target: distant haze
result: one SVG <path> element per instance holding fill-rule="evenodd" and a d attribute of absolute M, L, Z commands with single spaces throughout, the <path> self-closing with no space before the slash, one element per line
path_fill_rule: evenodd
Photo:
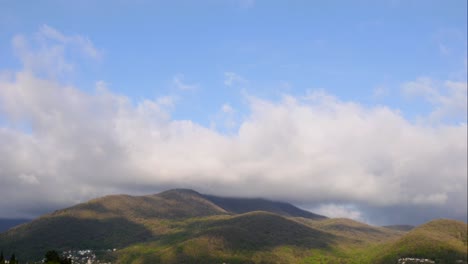
<path fill-rule="evenodd" d="M 221 72 L 213 73 L 219 81 L 209 93 L 201 94 L 205 84 L 202 79 L 188 83 L 186 76 L 177 72 L 167 78 L 170 87 L 164 95 L 155 84 L 148 96 L 138 96 L 113 88 L 127 85 L 129 90 L 139 90 L 139 85 L 114 83 L 111 73 L 98 68 L 114 66 L 105 63 L 106 57 L 119 56 L 118 52 L 106 52 L 106 48 L 118 45 L 118 41 L 107 42 L 96 36 L 96 40 L 86 37 L 86 33 L 63 30 L 60 24 L 48 25 L 40 24 L 27 32 L 15 32 L 8 35 L 11 45 L 6 48 L 16 61 L 0 65 L 0 218 L 28 218 L 107 194 L 149 194 L 172 188 L 190 188 L 205 194 L 236 197 L 257 197 L 287 201 L 316 213 L 332 217 L 347 217 L 375 224 L 419 224 L 434 218 L 452 218 L 467 221 L 467 138 L 466 25 L 459 25 L 463 49 L 451 49 L 459 61 L 448 73 L 424 68 L 416 75 L 390 79 L 388 86 L 375 84 L 362 99 L 347 97 L 354 89 L 328 87 L 314 88 L 314 74 L 302 73 L 303 77 L 311 78 L 300 91 L 290 88 L 293 80 L 255 81 L 255 69 L 246 77 L 229 69 L 229 63 L 223 64 Z M 88 70 L 99 76 L 91 81 L 79 79 Z M 122 60 L 120 67 L 133 68 L 145 67 Z M 374 74 L 371 61 L 365 76 Z M 138 45 L 121 51 L 138 52 Z M 242 13 L 257 7 L 252 2 Z M 6 20 L 0 20 L 0 29 L 7 27 Z M 200 118 L 201 109 L 211 112 Z M 378 99 L 386 96 L 395 96 L 387 101 Z M 190 110 L 181 113 L 176 111 L 179 107 Z M 213 97 L 213 105 L 203 103 Z M 413 107 L 421 111 L 406 112 Z M 289 56 L 286 62 L 295 63 Z M 222 88 L 230 92 L 218 93 Z M 319 78 L 336 78 L 323 75 Z M 261 57 L 262 64 L 268 58 Z M 395 100 L 405 106 L 399 107 Z"/>

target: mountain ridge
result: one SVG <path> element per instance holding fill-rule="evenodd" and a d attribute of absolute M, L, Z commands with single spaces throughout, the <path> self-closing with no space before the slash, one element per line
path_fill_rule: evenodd
<path fill-rule="evenodd" d="M 0 249 L 7 251 L 19 251 L 25 247 L 27 256 L 40 257 L 44 250 L 51 248 L 63 250 L 86 247 L 121 248 L 137 242 L 144 242 L 172 232 L 174 223 L 193 218 L 237 215 L 237 213 L 226 210 L 211 201 L 204 195 L 189 189 L 173 189 L 155 194 L 136 196 L 122 194 L 118 195 L 110 195 L 97 198 L 43 215 L 32 221 L 12 228 L 0 234 Z M 304 217 L 304 210 L 289 204 L 288 208 L 294 209 L 287 213 L 282 209 L 286 203 L 263 200 L 260 209 L 281 215 L 284 211 L 284 216 L 293 216 L 292 212 L 298 212 L 298 216 Z M 238 206 L 245 206 L 244 212 L 260 211 L 258 206 L 249 206 L 250 201 L 258 201 L 246 198 L 236 202 Z M 219 198 L 225 201 L 236 198 Z M 315 214 L 310 213 L 310 217 L 315 218 Z M 114 234 L 112 236 L 106 235 L 110 233 Z"/>
<path fill-rule="evenodd" d="M 116 252 L 111 254 L 114 263 L 305 263 L 355 263 L 380 264 L 395 263 L 401 257 L 413 257 L 412 253 L 419 257 L 430 257 L 440 263 L 451 263 L 459 260 L 466 264 L 466 258 L 463 251 L 467 244 L 466 223 L 444 219 L 431 221 L 408 231 L 370 225 L 346 218 L 329 218 L 306 211 L 288 203 L 256 198 L 240 198 L 224 197 L 202 194 L 190 189 L 174 189 L 158 193 L 140 196 L 112 195 L 101 197 L 44 215 L 28 223 L 20 225 L 0 234 L 0 248 L 6 255 L 14 253 L 28 260 L 39 260 L 47 250 L 54 249 L 58 251 L 88 249 L 105 251 L 116 248 Z M 433 249 L 435 244 L 446 251 Z"/>

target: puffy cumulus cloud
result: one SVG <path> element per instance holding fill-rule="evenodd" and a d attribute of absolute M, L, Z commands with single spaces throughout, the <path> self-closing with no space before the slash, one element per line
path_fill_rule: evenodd
<path fill-rule="evenodd" d="M 0 191 L 6 198 L 0 204 L 4 216 L 27 216 L 32 202 L 66 205 L 106 193 L 158 191 L 169 187 L 191 187 L 207 193 L 236 196 L 259 196 L 305 203 L 327 203 L 338 201 L 381 207 L 403 205 L 466 208 L 467 124 L 427 126 L 411 123 L 397 111 L 384 107 L 368 108 L 353 102 L 344 102 L 322 92 L 311 93 L 301 98 L 288 96 L 277 102 L 252 97 L 248 99 L 251 110 L 249 116 L 241 122 L 236 134 L 226 135 L 188 120 L 173 120 L 168 111 L 167 98 L 142 101 L 134 106 L 126 97 L 114 94 L 100 85 L 92 95 L 78 89 L 35 77 L 32 73 L 18 72 L 14 78 L 0 82 L 0 103 L 3 118 L 8 121 L 0 128 L 0 172 L 2 181 Z M 29 130 L 15 124 L 28 123 Z M 322 207 L 328 211 L 340 208 Z"/>
<path fill-rule="evenodd" d="M 441 213 L 435 216 L 466 218 L 467 124 L 415 123 L 408 120 L 397 110 L 382 106 L 370 107 L 354 102 L 342 101 L 323 91 L 312 91 L 302 96 L 285 96 L 277 102 L 247 95 L 250 112 L 236 122 L 238 129 L 227 134 L 188 120 L 174 120 L 169 111 L 174 107 L 172 97 L 164 97 L 132 103 L 127 97 L 111 92 L 104 82 L 97 82 L 95 92 L 87 92 L 38 75 L 29 69 L 25 60 L 25 69 L 0 79 L 0 194 L 0 217 L 28 217 L 109 193 L 127 193 L 136 194 L 156 192 L 173 187 L 186 187 L 217 195 L 259 197 L 289 201 L 322 211 L 333 216 L 347 215 L 358 219 L 381 216 L 385 209 L 405 208 Z M 229 113 L 234 111 L 227 103 L 219 111 Z"/>

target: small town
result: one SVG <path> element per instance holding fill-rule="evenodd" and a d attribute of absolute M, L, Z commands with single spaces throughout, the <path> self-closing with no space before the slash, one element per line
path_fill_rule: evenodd
<path fill-rule="evenodd" d="M 434 261 L 429 259 L 419 258 L 412 258 L 409 257 L 405 258 L 401 258 L 398 260 L 398 264 L 433 264 L 436 262 Z"/>
<path fill-rule="evenodd" d="M 93 250 L 89 249 L 81 250 L 70 250 L 62 252 L 63 257 L 71 260 L 71 263 L 76 264 L 111 264 L 111 262 L 108 262 L 102 261 L 95 255 L 98 254 L 103 253 L 112 252 L 116 251 L 115 247 L 114 249 L 100 250 Z"/>

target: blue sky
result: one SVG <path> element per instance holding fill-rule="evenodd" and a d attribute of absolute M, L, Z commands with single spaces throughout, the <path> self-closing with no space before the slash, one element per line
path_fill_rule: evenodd
<path fill-rule="evenodd" d="M 98 1 L 16 1 L 0 0 L 0 147 L 0 195 L 8 196 L 11 202 L 0 198 L 0 217 L 30 217 L 110 193 L 146 194 L 172 188 L 193 188 L 204 193 L 285 200 L 329 216 L 344 216 L 375 224 L 421 223 L 438 216 L 466 220 L 467 170 L 467 4 L 465 0 L 435 1 L 398 0 L 378 1 L 273 1 L 251 0 L 153 1 L 140 0 Z M 406 214 L 395 216 L 399 210 Z"/>
<path fill-rule="evenodd" d="M 399 90 L 402 83 L 424 76 L 438 80 L 465 79 L 467 26 L 467 2 L 462 0 L 439 1 L 259 1 L 226 0 L 222 1 L 94 1 L 65 2 L 61 1 L 3 1 L 0 22 L 0 68 L 21 67 L 12 52 L 11 39 L 16 33 L 29 34 L 37 31 L 41 25 L 47 25 L 69 35 L 80 34 L 90 39 L 102 54 L 100 62 L 81 61 L 84 65 L 74 72 L 71 81 L 84 89 L 93 90 L 95 81 L 104 80 L 113 91 L 127 95 L 136 101 L 166 95 L 178 95 L 179 101 L 173 115 L 179 118 L 196 120 L 207 125 L 214 114 L 226 101 L 240 111 L 244 106 L 239 88 L 227 88 L 224 84 L 224 72 L 233 72 L 249 81 L 241 87 L 247 93 L 275 99 L 282 93 L 299 95 L 310 89 L 323 89 L 344 100 L 356 100 L 365 104 L 383 104 L 404 110 L 404 114 L 413 117 L 429 110 L 424 103 L 402 97 Z M 174 89 L 173 80 L 176 75 L 182 76 L 184 83 L 196 85 L 196 91 L 181 91 Z M 373 95 L 380 88 L 382 96 Z"/>

